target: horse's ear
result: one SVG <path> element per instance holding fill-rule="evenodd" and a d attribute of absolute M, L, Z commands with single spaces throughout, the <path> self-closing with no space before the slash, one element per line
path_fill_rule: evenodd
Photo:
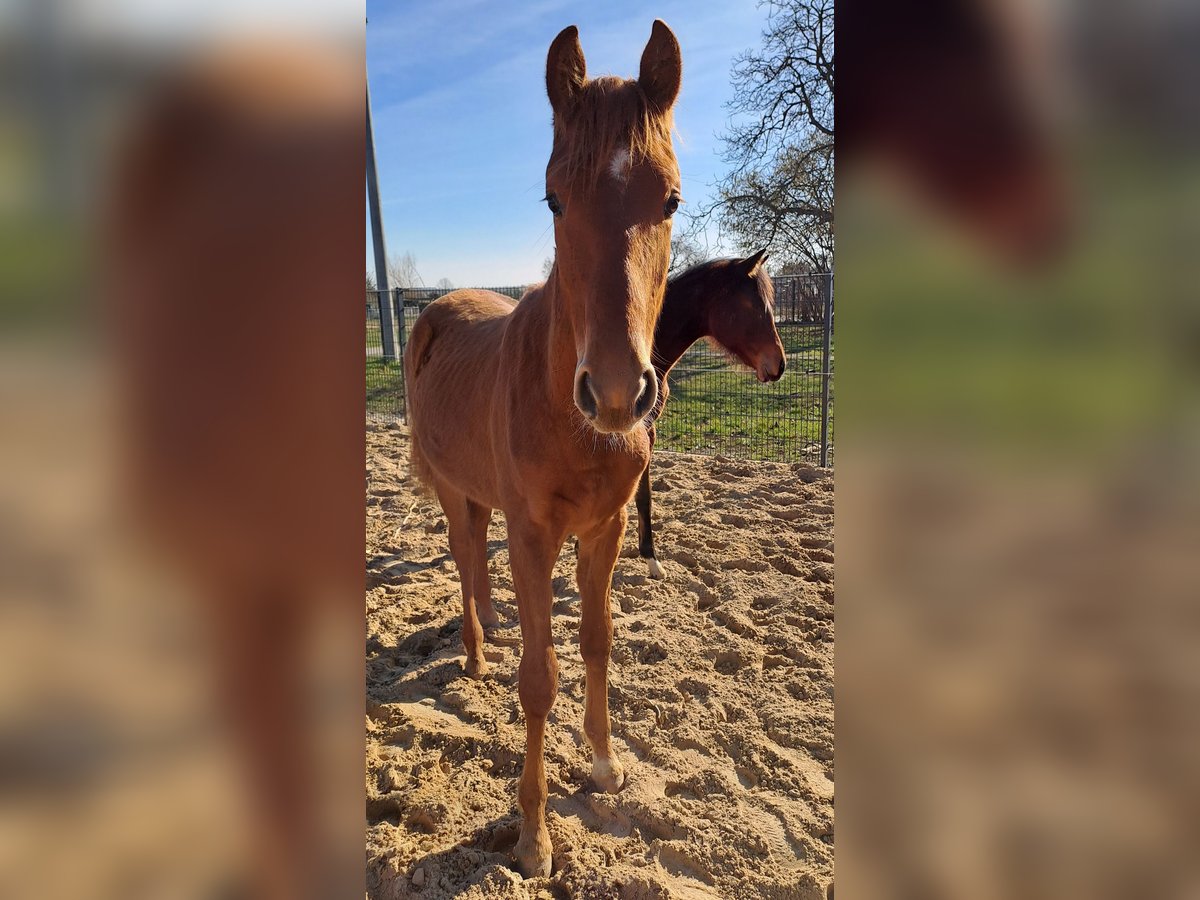
<path fill-rule="evenodd" d="M 750 256 L 739 262 L 740 267 L 744 269 L 749 277 L 756 277 L 760 268 L 766 261 L 768 254 L 768 249 L 764 248 L 757 251 Z"/>
<path fill-rule="evenodd" d="M 638 80 L 653 110 L 660 114 L 667 112 L 674 104 L 680 89 L 682 65 L 680 47 L 673 33 L 665 23 L 656 19 L 653 24 L 651 36 L 641 58 Z"/>
<path fill-rule="evenodd" d="M 547 57 L 546 78 L 547 92 L 553 109 L 556 114 L 563 114 L 582 90 L 586 82 L 586 65 L 576 26 L 571 25 L 561 31 L 551 44 Z"/>

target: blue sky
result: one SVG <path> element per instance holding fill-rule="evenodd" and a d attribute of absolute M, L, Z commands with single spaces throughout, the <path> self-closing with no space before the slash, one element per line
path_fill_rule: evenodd
<path fill-rule="evenodd" d="M 551 110 L 545 93 L 544 68 L 549 43 L 564 26 L 577 24 L 590 76 L 609 74 L 634 77 L 654 18 L 662 18 L 680 39 L 684 79 L 676 111 L 676 144 L 684 199 L 695 206 L 711 194 L 711 185 L 724 171 L 718 134 L 727 126 L 731 63 L 735 54 L 758 46 L 766 14 L 753 0 L 673 0 L 652 4 L 621 0 L 614 2 L 447 0 L 440 2 L 368 2 L 367 57 L 385 233 L 390 256 L 412 253 L 425 284 L 432 285 L 445 276 L 456 286 L 497 286 L 541 281 L 543 261 L 554 254 L 551 216 L 542 202 L 545 168 L 551 145 Z M 368 239 L 367 270 L 373 270 Z"/>

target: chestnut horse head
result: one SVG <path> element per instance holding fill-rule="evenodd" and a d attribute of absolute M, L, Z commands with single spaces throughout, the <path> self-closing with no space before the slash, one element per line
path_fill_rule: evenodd
<path fill-rule="evenodd" d="M 754 371 L 761 383 L 777 381 L 783 374 L 785 367 L 785 354 L 774 320 L 774 291 L 772 281 L 765 269 L 767 250 L 763 249 L 743 259 L 728 260 L 721 273 L 725 281 L 719 302 L 712 304 L 709 313 L 709 330 L 714 340 Z"/>
<path fill-rule="evenodd" d="M 627 432 L 635 428 L 654 406 L 658 388 L 650 360 L 655 326 L 662 305 L 670 254 L 671 217 L 680 203 L 678 167 L 671 143 L 672 111 L 681 83 L 681 55 L 677 40 L 665 23 L 655 20 L 636 81 L 606 76 L 588 80 L 577 28 L 568 26 L 551 44 L 547 62 L 547 89 L 554 115 L 553 147 L 546 173 L 546 200 L 554 217 L 556 260 L 547 288 L 555 291 L 559 312 L 573 336 L 575 353 L 573 397 L 576 407 L 595 430 L 604 433 Z"/>

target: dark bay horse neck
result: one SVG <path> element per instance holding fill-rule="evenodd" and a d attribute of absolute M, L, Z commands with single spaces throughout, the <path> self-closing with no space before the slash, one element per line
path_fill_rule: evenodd
<path fill-rule="evenodd" d="M 682 273 L 669 281 L 662 312 L 655 330 L 653 364 L 660 377 L 668 373 L 693 343 L 710 334 L 709 316 L 712 294 L 704 290 L 709 283 L 711 262 Z"/>
<path fill-rule="evenodd" d="M 774 322 L 773 287 L 764 267 L 767 251 L 761 250 L 746 258 L 714 260 L 689 269 L 669 280 L 663 307 L 655 332 L 653 360 L 659 383 L 659 399 L 646 424 L 652 448 L 656 434 L 655 422 L 664 410 L 669 393 L 668 373 L 696 341 L 706 337 L 713 339 L 726 351 L 754 370 L 760 382 L 776 381 L 784 374 L 785 354 Z M 649 459 L 639 479 L 636 498 L 640 555 L 646 560 L 651 578 L 662 578 L 664 573 L 656 557 L 653 534 Z"/>

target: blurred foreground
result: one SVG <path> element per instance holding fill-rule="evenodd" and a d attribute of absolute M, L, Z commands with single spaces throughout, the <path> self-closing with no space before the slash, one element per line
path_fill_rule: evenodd
<path fill-rule="evenodd" d="M 349 897 L 362 895 L 362 454 L 361 285 L 363 152 L 362 8 L 292 10 L 260 4 L 167 4 L 130 11 L 31 1 L 1 13 L 0 58 L 7 72 L 0 113 L 0 413 L 6 426 L 0 471 L 0 539 L 4 560 L 0 597 L 0 897 Z"/>
<path fill-rule="evenodd" d="M 1200 119 L 1194 93 L 1200 16 L 1194 4 L 1076 4 L 1049 7 L 1006 4 L 1024 34 L 1051 52 L 1034 63 L 1020 39 L 1009 45 L 1011 74 L 1031 90 L 1029 116 L 1047 114 L 1043 143 L 1060 172 L 1070 228 L 1040 253 L 1026 245 L 1018 258 L 965 208 L 867 163 L 843 168 L 838 197 L 839 372 L 838 549 L 838 880 L 842 897 L 1051 898 L 1183 898 L 1200 893 L 1200 668 L 1196 663 L 1200 625 L 1200 419 L 1196 402 L 1200 217 Z M 984 185 L 996 169 L 992 159 L 968 176 Z M 915 58 L 934 50 L 918 41 L 906 49 Z M 854 46 L 839 18 L 843 48 Z"/>

